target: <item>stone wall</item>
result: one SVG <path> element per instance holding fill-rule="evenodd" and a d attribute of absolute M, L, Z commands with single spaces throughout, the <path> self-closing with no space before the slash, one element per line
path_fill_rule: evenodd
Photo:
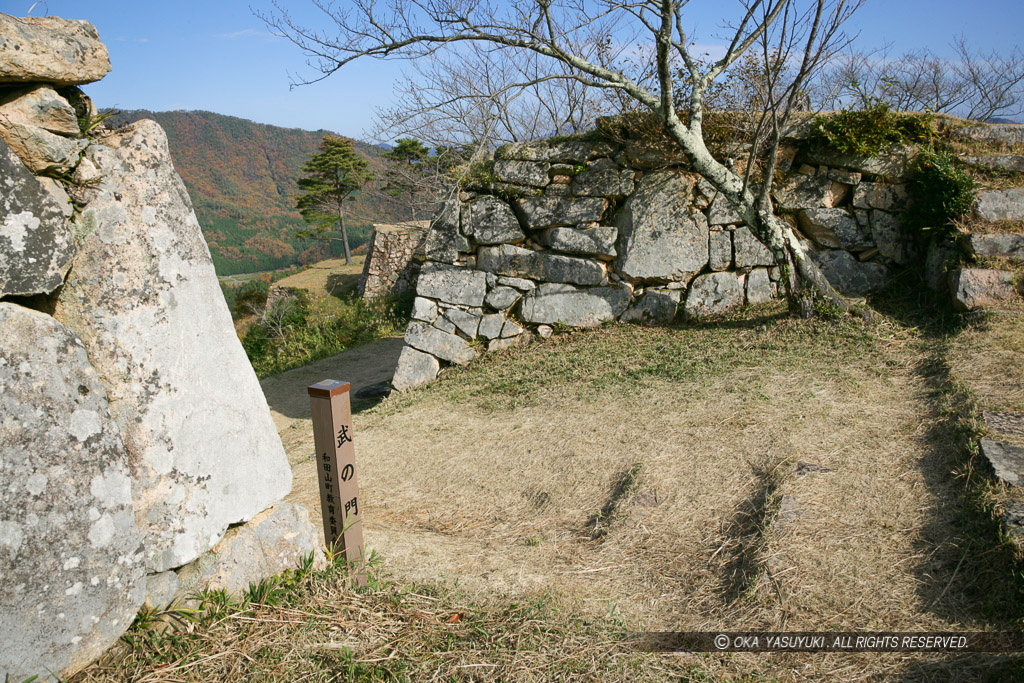
<path fill-rule="evenodd" d="M 429 221 L 412 221 L 401 224 L 375 224 L 368 248 L 358 291 L 360 295 L 368 299 L 390 294 L 400 294 L 415 288 L 424 253 L 424 246 L 426 234 L 429 227 Z"/>
<path fill-rule="evenodd" d="M 683 159 L 666 157 L 637 142 L 546 141 L 508 146 L 497 151 L 490 181 L 471 188 L 441 209 L 428 234 L 413 315 L 393 384 L 402 391 L 433 380 L 444 365 L 469 363 L 484 343 L 489 350 L 526 342 L 535 334 L 547 336 L 555 324 L 584 327 L 611 321 L 655 323 L 670 321 L 679 313 L 694 320 L 778 296 L 780 272 L 770 254 L 711 185 L 687 169 Z M 917 257 L 899 219 L 909 200 L 905 181 L 915 150 L 902 148 L 880 158 L 850 158 L 810 148 L 796 131 L 785 143 L 786 174 L 773 193 L 779 214 L 794 226 L 811 256 L 838 290 L 849 296 L 861 296 L 886 284 L 891 268 Z"/>
<path fill-rule="evenodd" d="M 96 110 L 76 85 L 101 78 L 110 69 L 106 50 L 91 24 L 52 17 L 23 19 L 0 15 L 0 529 L 0 677 L 67 677 L 92 661 L 121 636 L 144 601 L 162 607 L 187 588 L 205 584 L 232 589 L 281 570 L 316 548 L 317 535 L 305 510 L 278 502 L 291 490 L 291 472 L 257 380 L 237 338 L 187 192 L 173 167 L 164 132 L 151 120 L 114 130 L 85 132 L 96 119 Z"/>

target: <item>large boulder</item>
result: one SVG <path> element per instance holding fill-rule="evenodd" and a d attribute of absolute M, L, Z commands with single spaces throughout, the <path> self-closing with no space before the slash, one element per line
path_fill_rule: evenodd
<path fill-rule="evenodd" d="M 776 261 L 769 250 L 761 241 L 757 239 L 749 228 L 744 226 L 736 229 L 733 233 L 734 256 L 735 266 L 739 268 L 748 268 L 758 266 L 770 266 L 775 265 Z"/>
<path fill-rule="evenodd" d="M 33 176 L 15 154 L 0 139 L 0 177 L 5 186 L 0 194 L 0 296 L 49 294 L 62 284 L 76 251 L 71 232 L 60 207 L 37 178 Z"/>
<path fill-rule="evenodd" d="M 57 17 L 15 17 L 0 13 L 0 83 L 21 82 L 42 82 L 60 85 L 74 85 L 92 82 L 102 79 L 111 69 L 107 50 L 93 25 L 84 20 L 67 20 Z"/>
<path fill-rule="evenodd" d="M 155 122 L 143 120 L 104 138 L 104 145 L 91 145 L 89 157 L 102 174 L 100 183 L 89 191 L 89 202 L 75 226 L 79 250 L 73 271 L 61 293 L 55 316 L 84 339 L 88 353 L 108 388 L 112 411 L 124 439 L 131 463 L 136 514 L 145 537 L 148 566 L 153 573 L 183 565 L 212 547 L 231 525 L 248 520 L 290 492 L 291 472 L 261 388 L 237 337 L 204 240 L 185 187 L 173 167 L 164 132 Z"/>
<path fill-rule="evenodd" d="M 477 267 L 484 271 L 500 275 L 551 282 L 581 285 L 600 285 L 606 283 L 607 273 L 604 265 L 591 260 L 533 251 L 510 245 L 502 245 L 495 247 L 483 247 L 478 251 Z"/>
<path fill-rule="evenodd" d="M 521 316 L 524 321 L 536 324 L 546 324 L 559 323 L 574 327 L 590 327 L 616 319 L 627 310 L 631 298 L 630 291 L 624 286 L 577 288 L 567 284 L 541 283 L 537 288 L 526 294 L 521 305 Z"/>
<path fill-rule="evenodd" d="M 145 558 L 133 508 L 129 461 L 117 426 L 111 418 L 105 390 L 78 337 L 51 317 L 8 303 L 0 303 L 0 482 L 0 678 L 18 681 L 49 673 L 62 679 L 89 664 L 119 638 L 129 625 L 145 597 Z"/>
<path fill-rule="evenodd" d="M 634 193 L 626 202 L 617 218 L 619 236 L 617 270 L 630 280 L 673 281 L 685 281 L 704 268 L 709 260 L 709 228 L 704 214 L 690 212 L 690 199 L 694 181 L 692 176 L 667 171 L 650 173 L 643 177 Z"/>
<path fill-rule="evenodd" d="M 318 531 L 311 521 L 309 513 L 304 507 L 291 503 L 282 502 L 257 515 L 247 524 L 231 529 L 213 549 L 177 572 L 179 594 L 188 594 L 206 587 L 216 590 L 223 590 L 230 595 L 240 596 L 252 582 L 280 574 L 286 570 L 297 568 L 306 556 L 313 555 L 313 568 L 322 569 L 326 563 L 320 544 Z"/>

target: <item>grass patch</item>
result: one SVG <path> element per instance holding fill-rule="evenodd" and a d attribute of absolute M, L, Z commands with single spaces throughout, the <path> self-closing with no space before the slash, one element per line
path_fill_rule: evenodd
<path fill-rule="evenodd" d="M 382 577 L 381 567 L 371 567 L 369 587 L 355 591 L 348 588 L 344 563 L 335 563 L 322 571 L 298 570 L 251 588 L 239 602 L 214 592 L 198 596 L 200 607 L 179 619 L 180 609 L 139 618 L 120 643 L 98 663 L 69 679 L 68 683 L 172 680 L 186 682 L 227 681 L 308 681 L 641 680 L 707 680 L 693 664 L 631 650 L 625 625 L 613 618 L 586 618 L 572 612 L 543 592 L 522 600 L 477 601 L 466 596 L 448 583 L 398 585 Z"/>
<path fill-rule="evenodd" d="M 392 296 L 367 300 L 352 296 L 344 298 L 328 297 L 291 297 L 283 299 L 273 305 L 257 320 L 250 325 L 241 342 L 258 377 L 262 378 L 330 356 L 340 353 L 348 348 L 394 334 L 404 329 L 411 313 L 412 296 Z"/>

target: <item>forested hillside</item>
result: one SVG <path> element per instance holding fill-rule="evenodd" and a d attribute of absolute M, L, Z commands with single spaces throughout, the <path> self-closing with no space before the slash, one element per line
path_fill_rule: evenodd
<path fill-rule="evenodd" d="M 224 275 L 288 267 L 343 253 L 339 242 L 329 253 L 293 235 L 305 225 L 295 207 L 300 169 L 330 130 L 310 131 L 260 124 L 244 119 L 203 111 L 152 112 L 144 110 L 118 112 L 110 122 L 115 125 L 146 118 L 156 120 L 167 132 L 173 162 L 189 191 L 218 273 Z M 356 197 L 350 208 L 349 233 L 353 248 L 369 239 L 370 222 L 387 219 L 386 212 L 370 195 Z M 372 170 L 381 176 L 381 164 L 377 157 L 382 149 L 357 141 L 356 148 L 370 161 Z"/>

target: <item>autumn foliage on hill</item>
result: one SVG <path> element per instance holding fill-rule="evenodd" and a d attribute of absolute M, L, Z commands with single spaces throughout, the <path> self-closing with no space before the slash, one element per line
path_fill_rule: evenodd
<path fill-rule="evenodd" d="M 118 113 L 111 122 L 114 126 L 146 118 L 156 120 L 166 131 L 174 164 L 189 191 L 218 273 L 222 275 L 260 271 L 313 262 L 334 255 L 326 249 L 340 249 L 339 245 L 315 245 L 294 236 L 306 226 L 295 206 L 302 166 L 317 149 L 323 137 L 331 132 L 284 128 L 204 111 L 155 112 L 135 110 Z M 352 219 L 349 227 L 353 248 L 368 240 L 371 222 L 388 220 L 388 210 L 369 194 L 356 197 L 350 211 Z M 384 150 L 356 140 L 357 151 L 369 161 L 372 169 L 380 171 L 383 163 L 378 157 Z"/>

